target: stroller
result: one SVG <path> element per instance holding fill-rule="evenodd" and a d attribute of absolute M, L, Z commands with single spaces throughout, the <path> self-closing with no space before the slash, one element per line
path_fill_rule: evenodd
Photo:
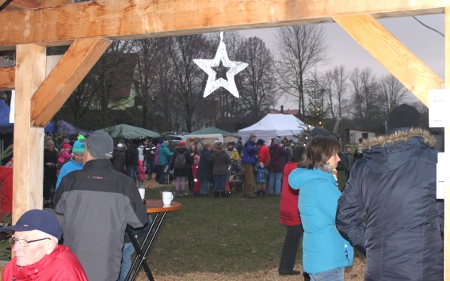
<path fill-rule="evenodd" d="M 230 190 L 230 191 L 234 188 L 236 192 L 240 192 L 242 189 L 242 184 L 244 180 L 245 174 L 244 170 L 242 168 L 241 161 L 239 158 L 239 160 L 235 162 L 233 160 L 230 166 L 229 173 L 228 183 Z"/>

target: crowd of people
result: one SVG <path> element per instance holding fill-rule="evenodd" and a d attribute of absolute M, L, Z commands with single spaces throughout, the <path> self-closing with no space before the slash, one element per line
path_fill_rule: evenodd
<path fill-rule="evenodd" d="M 389 129 L 385 135 L 370 139 L 360 139 L 356 150 L 346 145 L 344 151 L 338 137 L 321 128 L 311 130 L 309 144 L 296 146 L 290 140 L 274 136 L 269 145 L 252 133 L 244 144 L 241 139 L 225 144 L 219 141 L 202 143 L 199 139 L 188 145 L 182 140 L 171 152 L 166 140 L 119 143 L 114 147 L 112 138 L 106 132 L 96 132 L 85 138 L 81 135 L 73 144 L 63 143 L 58 151 L 51 139 L 45 139 L 44 166 L 44 199 L 51 201 L 53 209 L 28 211 L 13 225 L 1 229 L 14 232 L 10 240 L 15 257 L 8 264 L 3 274 L 5 280 L 124 280 L 130 266 L 134 250 L 125 233 L 126 226 L 131 225 L 137 237 L 152 220 L 147 215 L 138 190 L 146 180 L 155 180 L 161 183 L 174 182 L 175 196 L 185 197 L 188 189 L 195 196 L 208 197 L 212 190 L 216 199 L 229 197 L 231 179 L 238 173 L 243 183 L 243 196 L 247 198 L 262 197 L 266 195 L 280 196 L 280 223 L 287 226 L 278 269 L 280 276 L 302 274 L 295 266 L 298 248 L 302 245 L 303 280 L 344 280 L 344 268 L 353 264 L 354 248 L 367 257 L 365 280 L 443 280 L 443 201 L 436 199 L 436 173 L 437 151 L 433 149 L 435 141 L 428 131 L 420 129 L 420 116 L 416 109 L 407 105 L 401 105 L 392 111 L 389 117 Z M 12 174 L 2 166 L 0 172 L 3 190 L 12 183 Z M 336 171 L 345 173 L 346 185 L 338 188 Z M 12 205 L 2 203 L 2 213 Z"/>

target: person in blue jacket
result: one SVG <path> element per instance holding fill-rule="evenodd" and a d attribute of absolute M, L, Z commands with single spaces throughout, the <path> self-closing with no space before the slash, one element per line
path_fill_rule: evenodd
<path fill-rule="evenodd" d="M 243 148 L 243 152 L 242 163 L 244 169 L 245 175 L 244 188 L 243 192 L 243 196 L 247 198 L 254 198 L 255 196 L 253 189 L 253 167 L 256 163 L 258 155 L 258 149 L 256 145 L 256 135 L 252 133 L 249 137 Z"/>
<path fill-rule="evenodd" d="M 58 188 L 63 177 L 67 175 L 69 173 L 76 170 L 81 170 L 83 167 L 83 160 L 85 148 L 85 143 L 80 142 L 81 139 L 84 139 L 84 136 L 80 135 L 78 138 L 78 140 L 74 143 L 72 151 L 73 156 L 72 156 L 71 160 L 64 164 L 62 167 L 58 176 L 57 182 L 55 188 L 55 193 Z"/>
<path fill-rule="evenodd" d="M 298 168 L 292 171 L 288 178 L 289 184 L 293 189 L 299 189 L 299 197 L 298 206 L 304 231 L 303 244 L 303 269 L 310 274 L 311 280 L 332 281 L 344 280 L 344 267 L 353 265 L 353 248 L 338 232 L 335 225 L 335 217 L 339 198 L 341 193 L 333 176 L 333 171 L 340 160 L 338 153 L 341 149 L 340 143 L 332 138 L 319 136 L 312 139 L 306 148 Z"/>

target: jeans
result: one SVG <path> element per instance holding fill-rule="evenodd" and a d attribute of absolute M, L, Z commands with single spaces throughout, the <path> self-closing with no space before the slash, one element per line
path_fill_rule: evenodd
<path fill-rule="evenodd" d="M 272 172 L 270 172 L 269 177 L 269 194 L 275 194 L 280 195 L 281 191 L 281 185 L 282 173 Z"/>
<path fill-rule="evenodd" d="M 131 262 L 132 254 L 133 254 L 135 250 L 131 242 L 129 243 L 124 243 L 123 249 L 122 252 L 122 260 L 120 274 L 118 281 L 124 281 L 131 267 L 132 261 Z"/>
<path fill-rule="evenodd" d="M 199 193 L 204 194 L 206 194 L 204 195 L 208 194 L 209 180 L 207 179 L 202 179 L 201 182 L 201 192 Z"/>
<path fill-rule="evenodd" d="M 228 175 L 216 175 L 214 176 L 215 186 L 215 190 L 218 191 L 225 191 L 225 187 L 227 176 Z"/>
<path fill-rule="evenodd" d="M 146 173 L 151 176 L 154 171 L 154 162 L 151 160 L 147 160 L 146 163 Z"/>
<path fill-rule="evenodd" d="M 303 232 L 303 228 L 301 224 L 298 225 L 286 226 L 286 234 L 283 245 L 278 271 L 281 273 L 288 273 L 295 269 L 294 268 L 296 257 L 297 252 L 299 248 L 300 243 Z"/>
<path fill-rule="evenodd" d="M 311 280 L 316 281 L 344 281 L 344 267 L 338 267 L 340 268 L 335 268 L 330 270 L 314 274 L 310 274 Z"/>
<path fill-rule="evenodd" d="M 135 183 L 136 181 L 136 172 L 137 166 L 133 165 L 129 165 L 128 167 L 127 165 L 127 170 L 128 176 L 132 178 Z"/>

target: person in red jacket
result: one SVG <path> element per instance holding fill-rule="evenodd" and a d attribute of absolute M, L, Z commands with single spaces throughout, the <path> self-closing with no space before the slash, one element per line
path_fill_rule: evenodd
<path fill-rule="evenodd" d="M 294 269 L 297 252 L 300 244 L 300 240 L 303 233 L 303 230 L 298 209 L 298 201 L 299 191 L 293 189 L 289 186 L 288 179 L 289 174 L 295 169 L 296 169 L 299 161 L 300 161 L 304 151 L 304 147 L 296 147 L 293 151 L 293 153 L 287 164 L 285 165 L 283 173 L 283 179 L 280 204 L 280 223 L 286 226 L 286 234 L 281 254 L 280 262 L 278 271 L 280 275 L 300 275 L 300 271 Z M 309 274 L 304 273 L 305 280 L 309 280 Z"/>
<path fill-rule="evenodd" d="M 3 222 L 6 217 L 11 216 L 12 211 L 13 181 L 13 168 L 7 168 L 4 166 L 0 166 L 0 186 L 1 184 L 0 193 L 0 222 Z"/>
<path fill-rule="evenodd" d="M 268 169 L 267 165 L 269 164 L 270 159 L 269 150 L 267 146 L 265 145 L 265 141 L 262 139 L 258 139 L 256 143 L 258 150 L 258 163 L 256 164 L 262 163 L 262 167 L 258 170 L 264 170 L 263 177 L 265 177 L 265 180 L 261 182 L 261 180 L 262 179 L 258 180 L 258 175 L 257 178 L 257 195 L 258 197 L 263 196 L 265 195 L 267 187 L 268 179 L 268 174 L 269 174 L 267 170 Z"/>
<path fill-rule="evenodd" d="M 32 280 L 45 281 L 74 280 L 83 281 L 88 280 L 81 264 L 73 252 L 67 247 L 62 245 L 58 245 L 58 240 L 61 238 L 62 232 L 60 225 L 55 215 L 49 211 L 45 210 L 29 210 L 22 215 L 14 226 L 3 227 L 1 230 L 15 231 L 10 239 L 12 246 L 14 257 L 6 266 L 2 276 L 2 280 Z"/>

